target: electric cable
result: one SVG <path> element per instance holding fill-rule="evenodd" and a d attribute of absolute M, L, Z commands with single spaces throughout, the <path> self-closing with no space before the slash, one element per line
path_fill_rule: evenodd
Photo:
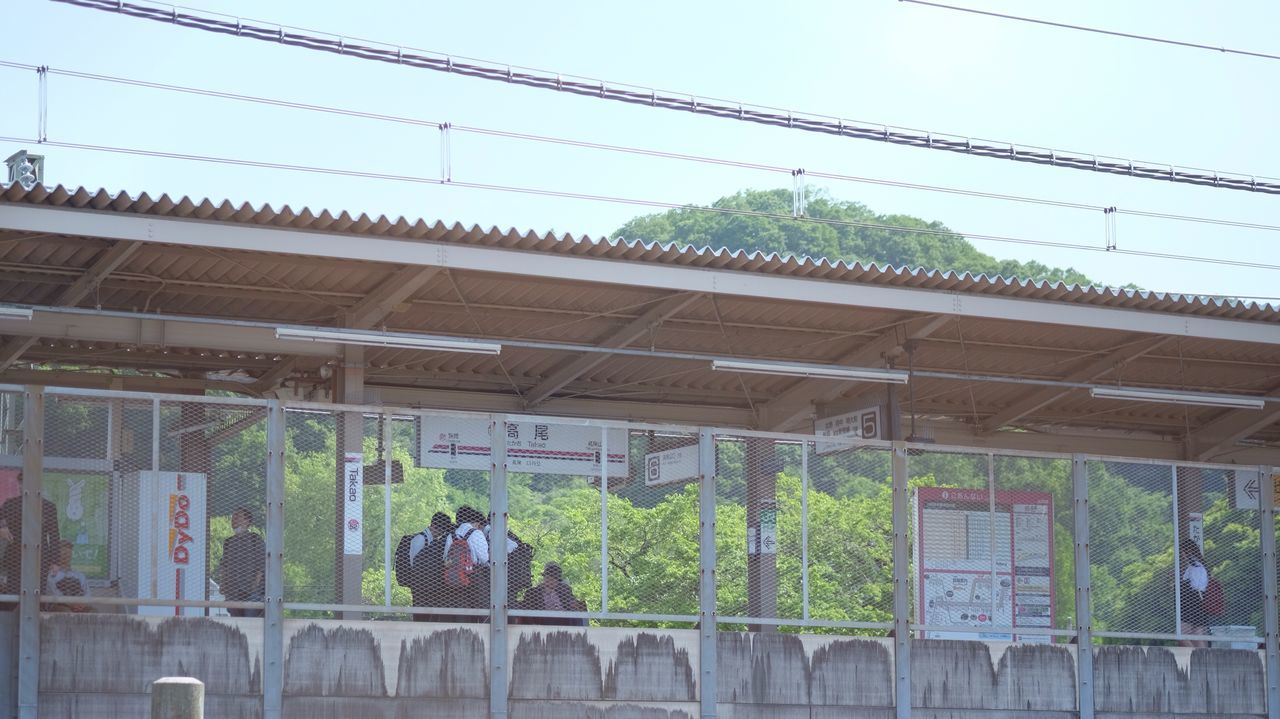
<path fill-rule="evenodd" d="M 924 6 L 1048 26 L 1078 31 L 1152 42 L 1190 48 L 1209 50 L 1226 54 L 1234 54 L 1272 60 L 1280 60 L 1280 55 L 1215 46 L 1191 42 L 1174 40 L 1153 36 L 1115 31 L 1069 23 L 1059 22 L 950 5 L 924 0 L 898 0 L 904 2 Z"/>
<path fill-rule="evenodd" d="M 527 69 L 508 64 L 474 59 L 320 32 L 260 21 L 249 21 L 202 10 L 137 0 L 52 0 L 52 1 L 180 26 L 388 63 L 597 98 L 785 128 L 1000 159 L 1187 184 L 1280 195 L 1280 179 L 1142 161 L 1137 162 L 1090 153 L 1080 153 L 1014 143 L 983 140 L 950 133 L 937 133 L 864 122 L 679 93 L 638 88 L 632 85 Z"/>
<path fill-rule="evenodd" d="M 793 168 L 769 164 L 557 137 L 475 126 L 471 126 L 315 104 L 185 86 L 0 60 L 0 67 L 30 70 L 44 69 L 48 74 L 188 94 L 410 125 L 440 129 L 446 127 L 456 131 L 480 135 L 669 159 L 787 174 L 794 172 Z M 805 170 L 806 175 L 839 181 L 876 185 L 1021 203 L 1101 212 L 1109 209 L 1117 214 L 1272 231 L 1280 231 L 1280 226 L 1232 220 L 1141 210 L 1107 207 L 1102 205 L 977 190 L 811 170 Z"/>

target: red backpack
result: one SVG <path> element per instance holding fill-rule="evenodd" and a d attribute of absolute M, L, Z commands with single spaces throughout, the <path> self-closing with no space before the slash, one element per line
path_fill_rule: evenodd
<path fill-rule="evenodd" d="M 1219 616 L 1225 613 L 1226 603 L 1225 592 L 1220 582 L 1214 578 L 1210 576 L 1204 595 L 1203 605 L 1205 613 L 1212 616 Z"/>
<path fill-rule="evenodd" d="M 444 558 L 443 577 L 445 585 L 454 588 L 460 588 L 469 586 L 471 582 L 471 575 L 474 569 L 474 564 L 468 540 L 470 535 L 477 530 L 473 527 L 461 539 L 455 535 Z"/>

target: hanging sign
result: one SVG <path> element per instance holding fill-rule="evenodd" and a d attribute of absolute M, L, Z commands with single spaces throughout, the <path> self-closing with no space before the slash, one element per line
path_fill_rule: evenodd
<path fill-rule="evenodd" d="M 699 448 L 696 444 L 653 453 L 645 454 L 645 486 L 654 486 L 697 481 L 700 477 Z"/>
<path fill-rule="evenodd" d="M 882 417 L 880 404 L 838 415 L 815 419 L 814 424 L 814 434 L 819 436 L 838 437 L 854 439 L 882 439 Z M 818 454 L 827 454 L 848 449 L 849 445 L 841 443 L 829 443 L 820 441 L 815 443 L 815 449 Z"/>
<path fill-rule="evenodd" d="M 549 474 L 600 476 L 602 428 L 582 425 L 565 425 L 537 422 L 507 422 L 504 429 L 507 446 L 507 467 L 509 471 Z M 490 425 L 489 420 L 427 415 L 421 419 L 419 438 L 419 466 L 432 468 L 465 469 L 487 471 L 491 470 Z M 608 471 L 610 477 L 629 478 L 628 449 L 628 432 L 621 428 L 609 428 L 608 433 Z"/>

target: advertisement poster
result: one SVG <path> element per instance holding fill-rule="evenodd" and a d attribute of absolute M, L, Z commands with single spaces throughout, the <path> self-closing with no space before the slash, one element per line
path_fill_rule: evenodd
<path fill-rule="evenodd" d="M 602 430 L 598 427 L 530 422 L 510 422 L 505 425 L 507 449 L 507 467 L 509 471 L 548 474 L 595 476 L 600 475 Z M 420 444 L 419 461 L 421 467 L 489 471 L 491 467 L 489 422 L 485 420 L 440 416 L 422 418 L 420 425 Z M 628 459 L 628 432 L 624 429 L 608 429 L 609 477 L 629 478 L 630 473 Z"/>
<path fill-rule="evenodd" d="M 1013 640 L 1013 636 L 996 628 L 1020 627 L 1053 628 L 1055 611 L 1053 556 L 1052 496 L 1046 493 L 1019 491 L 995 491 L 994 501 L 986 489 L 923 487 L 916 489 L 914 520 L 918 616 L 921 623 L 933 626 L 972 629 L 967 632 L 925 630 L 924 638 Z M 1020 635 L 1015 639 L 1025 642 L 1048 642 L 1048 636 Z"/>
<path fill-rule="evenodd" d="M 109 476 L 102 474 L 77 474 L 46 471 L 44 477 L 44 496 L 54 503 L 58 511 L 59 531 L 62 540 L 72 542 L 72 569 L 84 573 L 87 579 L 109 579 Z"/>

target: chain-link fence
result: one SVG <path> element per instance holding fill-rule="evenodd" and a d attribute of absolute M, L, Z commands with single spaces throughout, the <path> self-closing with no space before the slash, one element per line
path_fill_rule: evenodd
<path fill-rule="evenodd" d="M 704 571 L 714 569 L 716 618 L 722 628 L 884 635 L 894 624 L 894 463 L 887 443 L 843 438 L 768 434 L 576 420 L 282 403 L 282 601 L 287 616 L 336 617 L 362 613 L 423 621 L 486 621 L 500 595 L 512 623 L 692 625 L 704 609 L 699 590 Z M 267 598 L 268 402 L 50 389 L 44 395 L 42 492 L 46 514 L 39 587 L 47 608 L 193 616 L 260 616 Z M 910 499 L 906 528 L 909 623 L 916 637 L 1062 643 L 1076 633 L 1076 520 L 1072 458 L 909 445 L 903 481 Z M 1087 488 L 1091 627 L 1099 641 L 1241 646 L 1262 641 L 1266 590 L 1262 561 L 1260 500 L 1268 469 L 1087 458 L 1080 486 Z M 21 565 L 24 394 L 0 390 L 1 575 L 0 601 L 14 602 Z M 508 536 L 500 543 L 489 534 L 495 490 L 506 501 Z M 507 591 L 492 593 L 491 566 L 500 547 L 506 550 Z M 704 566 L 699 527 L 715 522 L 715 562 Z M 699 485 L 707 474 L 714 478 L 714 514 L 701 517 Z M 501 476 L 491 475 L 495 445 L 506 451 Z"/>

